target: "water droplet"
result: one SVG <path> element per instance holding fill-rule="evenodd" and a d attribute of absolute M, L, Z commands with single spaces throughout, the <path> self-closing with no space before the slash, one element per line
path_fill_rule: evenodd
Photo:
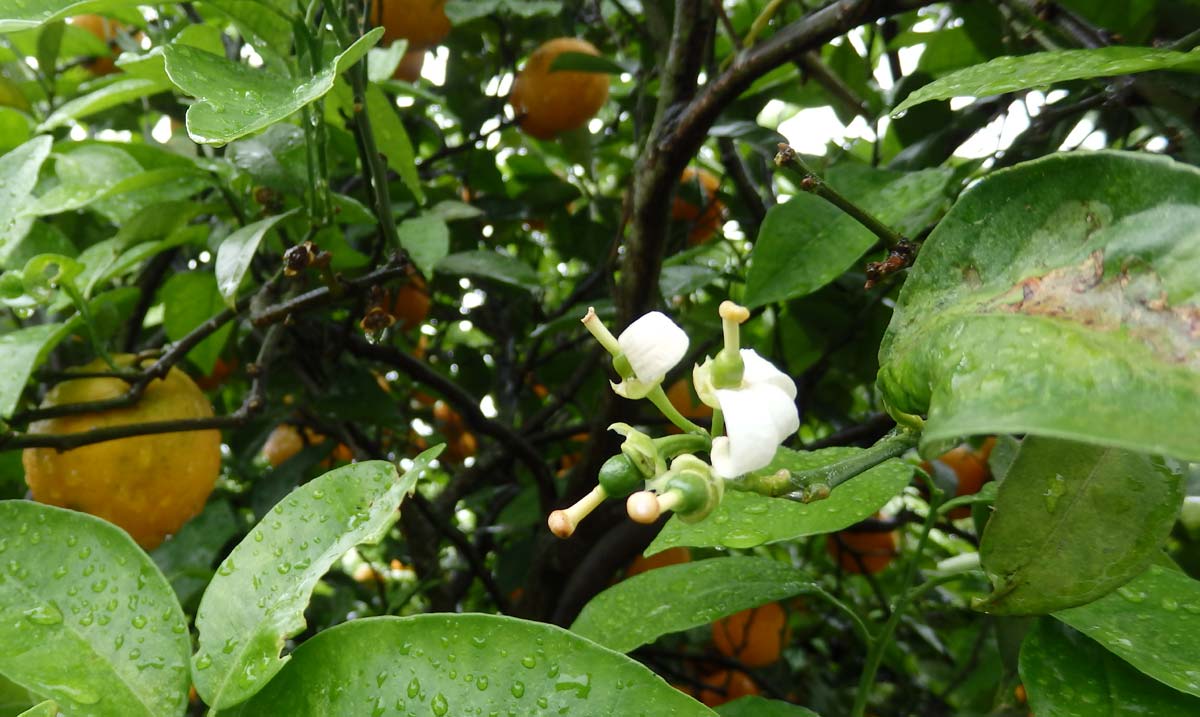
<path fill-rule="evenodd" d="M 125 639 L 123 635 L 117 635 L 114 640 L 114 649 L 119 650 L 123 646 Z"/>
<path fill-rule="evenodd" d="M 91 590 L 95 593 L 100 593 L 104 591 L 107 587 L 107 582 L 105 579 L 101 579 L 91 584 Z"/>
<path fill-rule="evenodd" d="M 61 565 L 57 568 L 56 568 L 53 574 L 54 578 L 60 579 L 66 576 L 68 571 L 66 567 Z"/>
<path fill-rule="evenodd" d="M 254 542 L 262 542 L 264 539 L 264 535 L 261 530 L 256 530 L 253 535 Z"/>
<path fill-rule="evenodd" d="M 386 671 L 382 671 L 376 675 L 376 682 L 378 687 L 382 687 L 388 678 L 388 674 Z"/>
<path fill-rule="evenodd" d="M 555 688 L 556 691 L 573 691 L 577 697 L 584 699 L 588 697 L 591 688 L 590 683 L 591 678 L 590 674 L 585 673 L 580 675 L 571 675 L 567 674 L 563 675 L 556 681 Z"/>
<path fill-rule="evenodd" d="M 129 660 L 136 660 L 140 658 L 142 653 L 139 648 L 133 648 L 129 653 Z"/>
<path fill-rule="evenodd" d="M 1177 611 L 1179 607 L 1179 602 L 1175 599 L 1170 597 L 1162 598 L 1161 604 L 1164 609 L 1171 612 Z"/>
<path fill-rule="evenodd" d="M 85 577 L 92 575 L 95 571 L 95 566 L 90 564 L 84 567 L 81 574 Z"/>
<path fill-rule="evenodd" d="M 217 573 L 223 576 L 227 576 L 233 573 L 235 569 L 234 562 L 230 559 L 225 561 L 218 569 Z"/>
<path fill-rule="evenodd" d="M 1133 589 L 1127 586 L 1122 586 L 1117 589 L 1117 593 L 1123 598 L 1129 602 L 1134 603 L 1140 603 L 1144 601 L 1146 597 L 1145 593 Z"/>
<path fill-rule="evenodd" d="M 485 691 L 489 685 L 489 678 L 485 675 L 479 677 L 476 681 L 476 687 L 481 691 Z"/>
<path fill-rule="evenodd" d="M 417 677 L 414 676 L 407 687 L 407 694 L 410 699 L 416 698 L 420 692 L 420 683 Z"/>
<path fill-rule="evenodd" d="M 525 668 L 530 669 L 534 668 L 536 665 L 536 659 L 531 656 L 526 656 L 521 659 L 521 663 Z"/>
<path fill-rule="evenodd" d="M 176 634 L 181 634 L 186 633 L 187 629 L 185 625 L 181 623 L 176 623 L 172 628 L 172 632 Z"/>
<path fill-rule="evenodd" d="M 136 615 L 131 621 L 132 626 L 136 629 L 142 629 L 146 626 L 147 622 L 146 618 L 141 615 Z"/>
<path fill-rule="evenodd" d="M 197 658 L 195 662 L 195 666 L 197 670 L 204 670 L 209 668 L 212 664 L 212 658 L 206 653 L 201 653 Z"/>
<path fill-rule="evenodd" d="M 1067 489 L 1066 478 L 1060 474 L 1055 474 L 1047 483 L 1046 489 L 1043 493 L 1047 510 L 1052 513 L 1055 511 L 1059 500 L 1065 493 Z"/>
<path fill-rule="evenodd" d="M 78 543 L 78 539 L 76 535 L 71 534 L 66 538 L 66 543 L 68 547 L 74 547 Z"/>
<path fill-rule="evenodd" d="M 322 500 L 325 496 L 324 491 L 320 490 L 315 490 L 312 495 L 313 498 L 317 500 Z"/>
<path fill-rule="evenodd" d="M 238 640 L 234 638 L 227 638 L 222 648 L 222 652 L 225 654 L 231 654 L 235 649 L 238 643 Z"/>
<path fill-rule="evenodd" d="M 525 686 L 521 681 L 517 681 L 513 683 L 510 689 L 511 694 L 516 698 L 520 698 L 524 696 L 525 692 Z"/>
<path fill-rule="evenodd" d="M 448 711 L 448 704 L 447 700 L 443 694 L 439 692 L 433 699 L 430 704 L 433 714 L 439 717 L 444 717 Z"/>
<path fill-rule="evenodd" d="M 471 644 L 477 648 L 484 648 L 487 643 L 487 638 L 482 636 L 473 636 L 471 639 Z"/>
<path fill-rule="evenodd" d="M 287 574 L 291 569 L 291 564 L 285 562 L 277 565 L 276 568 L 277 572 L 282 575 Z"/>
<path fill-rule="evenodd" d="M 62 613 L 53 602 L 50 602 L 24 611 L 24 615 L 29 622 L 40 625 L 56 625 L 62 623 L 63 619 Z"/>
<path fill-rule="evenodd" d="M 748 529 L 743 530 L 738 530 L 727 533 L 722 537 L 722 543 L 728 547 L 737 548 L 748 548 L 757 546 L 766 541 L 766 535 L 756 530 Z"/>

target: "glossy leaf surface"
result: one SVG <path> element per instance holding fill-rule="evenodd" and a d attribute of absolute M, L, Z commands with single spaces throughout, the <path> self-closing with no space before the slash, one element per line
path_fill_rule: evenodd
<path fill-rule="evenodd" d="M 221 713 L 222 717 L 276 715 L 295 717 L 358 717 L 371 712 L 432 715 L 487 714 L 542 715 L 620 715 L 630 717 L 675 717 L 713 715 L 712 711 L 672 687 L 640 663 L 558 627 L 506 617 L 477 614 L 431 614 L 403 618 L 383 617 L 357 620 L 319 633 L 296 650 L 286 668 L 249 702 Z"/>
<path fill-rule="evenodd" d="M 1182 476 L 1155 459 L 1128 451 L 1035 436 L 1026 439 L 999 489 L 993 513 L 984 532 L 980 552 L 983 566 L 995 588 L 982 609 L 999 614 L 1042 614 L 1096 600 L 1145 570 L 1173 527 L 1183 496 Z"/>
<path fill-rule="evenodd" d="M 571 627 L 572 631 L 617 651 L 628 652 L 663 635 L 707 624 L 730 614 L 802 593 L 811 583 L 804 574 L 777 560 L 753 557 L 726 557 L 666 566 L 630 577 L 600 593 L 586 605 Z M 630 620 L 631 615 L 638 615 L 640 619 Z"/>
<path fill-rule="evenodd" d="M 184 616 L 165 577 L 125 532 L 94 516 L 27 501 L 0 501 L 0 525 L 5 527 L 0 543 L 5 564 L 0 583 L 0 672 L 44 699 L 54 699 L 71 717 L 159 717 L 182 714 L 188 700 L 190 643 Z"/>
<path fill-rule="evenodd" d="M 1200 459 L 1200 337 L 1193 330 L 1200 306 L 1200 170 L 1162 158 L 1115 152 L 1058 154 L 995 173 L 967 192 L 926 240 L 904 286 L 880 350 L 879 386 L 892 406 L 906 413 L 927 414 L 922 444 L 972 435 L 1003 433 L 1044 435 L 1190 459 Z"/>
<path fill-rule="evenodd" d="M 307 625 L 303 614 L 314 587 L 336 559 L 357 544 L 377 541 L 398 518 L 397 508 L 439 449 L 431 449 L 416 459 L 413 468 L 400 477 L 392 464 L 382 461 L 368 461 L 339 468 L 299 487 L 277 504 L 221 564 L 200 603 L 196 620 L 200 646 L 193 660 L 194 680 L 198 691 L 209 706 L 224 708 L 243 701 L 263 688 L 291 657 L 279 657 L 286 639 L 300 632 Z"/>

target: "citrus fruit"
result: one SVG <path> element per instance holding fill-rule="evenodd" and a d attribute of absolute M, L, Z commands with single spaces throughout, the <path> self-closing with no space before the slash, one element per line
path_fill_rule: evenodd
<path fill-rule="evenodd" d="M 627 578 L 655 569 L 671 565 L 690 562 L 691 558 L 690 551 L 685 547 L 673 547 L 648 557 L 638 555 L 632 562 L 625 573 Z"/>
<path fill-rule="evenodd" d="M 722 224 L 725 206 L 716 197 L 720 181 L 716 176 L 704 169 L 695 170 L 688 166 L 683 172 L 680 179 L 680 189 L 672 203 L 672 220 L 679 222 L 685 222 L 689 225 L 688 244 L 694 246 L 704 243 L 713 237 Z M 700 204 L 695 203 L 695 199 L 699 200 Z"/>
<path fill-rule="evenodd" d="M 532 136 L 542 139 L 550 139 L 562 132 L 582 127 L 598 112 L 608 98 L 609 78 L 607 74 L 575 71 L 550 71 L 553 61 L 564 52 L 598 55 L 597 49 L 590 42 L 575 38 L 557 38 L 544 43 L 531 54 L 514 82 L 509 101 L 520 120 L 521 129 Z"/>
<path fill-rule="evenodd" d="M 376 0 L 373 7 L 372 18 L 373 24 L 384 28 L 381 44 L 389 44 L 400 39 L 408 40 L 408 48 L 422 50 L 437 45 L 450 33 L 451 25 L 445 11 L 446 0 Z"/>
<path fill-rule="evenodd" d="M 414 82 L 420 77 L 425 57 L 425 49 L 413 49 L 405 52 L 393 75 L 394 79 L 410 82 Z"/>
<path fill-rule="evenodd" d="M 216 361 L 212 370 L 208 375 L 199 377 L 195 381 L 198 387 L 206 391 L 213 390 L 221 386 L 234 372 L 238 367 L 238 361 L 235 359 L 226 360 L 219 357 Z"/>
<path fill-rule="evenodd" d="M 306 447 L 321 444 L 326 440 L 326 436 L 310 428 L 304 428 L 302 434 L 299 428 L 290 424 L 280 424 L 274 428 L 261 449 L 261 453 L 272 467 L 277 467 L 293 457 Z M 333 450 L 329 457 L 322 461 L 320 466 L 328 468 L 335 462 L 348 462 L 354 458 L 350 448 L 340 442 Z"/>
<path fill-rule="evenodd" d="M 27 483 L 36 501 L 94 514 L 125 529 L 143 549 L 152 549 L 202 510 L 219 474 L 221 436 L 217 429 L 136 436 L 97 443 L 61 452 L 51 448 L 26 448 L 23 459 Z M 205 418 L 213 416 L 211 404 L 194 382 L 178 368 L 172 368 L 164 378 L 152 381 L 137 404 L 127 407 L 39 420 L 29 425 L 31 434 L 72 434 L 96 429 L 158 421 Z M 116 398 L 125 394 L 129 384 L 118 378 L 94 377 L 68 380 L 55 386 L 46 396 L 43 408 Z M 97 360 L 81 368 L 82 372 L 103 372 L 109 367 Z M 123 366 L 132 366 L 133 356 L 117 356 L 116 361 Z"/>
<path fill-rule="evenodd" d="M 713 409 L 699 400 L 692 391 L 687 380 L 681 379 L 671 385 L 666 391 L 667 398 L 673 407 L 684 417 L 694 421 L 711 419 L 713 413 Z M 682 433 L 680 429 L 671 424 L 667 428 L 668 433 Z"/>
<path fill-rule="evenodd" d="M 769 603 L 756 608 L 741 611 L 713 623 L 712 628 L 714 644 L 721 654 L 738 660 L 748 667 L 763 667 L 778 661 L 783 648 L 790 638 L 786 613 L 778 603 Z"/>
<path fill-rule="evenodd" d="M 719 670 L 703 677 L 702 681 L 707 687 L 699 691 L 698 700 L 710 707 L 715 707 L 742 697 L 760 694 L 760 690 L 752 678 L 744 672 L 739 670 Z"/>
<path fill-rule="evenodd" d="M 409 281 L 401 286 L 396 290 L 391 313 L 396 318 L 397 324 L 403 331 L 409 331 L 421 325 L 428 316 L 431 304 L 431 300 L 424 280 L 415 274 Z"/>
<path fill-rule="evenodd" d="M 826 548 L 828 553 L 836 560 L 845 572 L 876 574 L 885 569 L 896 558 L 898 546 L 898 537 L 895 531 L 858 530 L 851 528 L 827 537 Z"/>
<path fill-rule="evenodd" d="M 977 451 L 965 443 L 940 456 L 935 460 L 951 468 L 957 477 L 957 489 L 954 497 L 973 495 L 979 492 L 983 485 L 992 478 L 988 464 L 988 459 L 995 442 L 995 437 L 988 437 Z M 950 518 L 956 520 L 969 517 L 972 509 L 968 506 L 960 506 L 948 512 Z M 922 469 L 932 475 L 935 467 L 927 461 L 921 464 Z"/>
<path fill-rule="evenodd" d="M 71 24 L 87 31 L 109 46 L 110 55 L 99 57 L 84 64 L 85 68 L 95 75 L 99 76 L 111 74 L 118 71 L 115 64 L 113 55 L 118 52 L 115 40 L 121 30 L 120 23 L 105 17 L 93 14 L 75 16 L 71 20 Z"/>

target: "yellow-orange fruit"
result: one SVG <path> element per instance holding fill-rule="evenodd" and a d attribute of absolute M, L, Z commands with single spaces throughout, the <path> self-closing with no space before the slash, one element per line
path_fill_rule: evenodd
<path fill-rule="evenodd" d="M 984 484 L 992 478 L 987 460 L 995 443 L 995 437 L 988 437 L 977 451 L 966 445 L 959 446 L 935 459 L 953 470 L 957 477 L 957 488 L 955 497 L 977 494 Z M 948 512 L 950 518 L 956 520 L 969 517 L 971 513 L 970 506 L 960 506 Z M 921 464 L 922 469 L 932 475 L 934 470 L 932 464 L 927 461 Z"/>
<path fill-rule="evenodd" d="M 99 76 L 111 74 L 117 72 L 113 55 L 117 54 L 118 50 L 115 41 L 122 27 L 120 23 L 100 15 L 89 14 L 76 16 L 71 19 L 71 24 L 75 26 L 86 30 L 106 44 L 110 51 L 110 56 L 99 57 L 85 64 L 83 66 L 94 75 Z"/>
<path fill-rule="evenodd" d="M 607 101 L 610 81 L 607 74 L 587 72 L 550 70 L 555 59 L 564 52 L 600 55 L 590 42 L 575 38 L 557 38 L 544 43 L 532 53 L 514 82 L 509 101 L 520 120 L 521 129 L 532 136 L 542 139 L 550 139 L 562 132 L 583 127 Z"/>
<path fill-rule="evenodd" d="M 627 578 L 655 569 L 671 565 L 690 562 L 691 558 L 690 551 L 685 547 L 674 547 L 655 554 L 649 557 L 637 556 L 627 569 L 626 574 Z"/>
<path fill-rule="evenodd" d="M 420 78 L 425 56 L 425 49 L 413 49 L 405 52 L 393 75 L 394 79 L 410 82 L 414 82 Z"/>
<path fill-rule="evenodd" d="M 696 399 L 686 379 L 680 379 L 671 385 L 665 392 L 671 405 L 682 415 L 692 421 L 711 419 L 713 412 L 713 408 Z M 680 429 L 671 424 L 667 428 L 668 433 L 681 433 Z"/>
<path fill-rule="evenodd" d="M 683 172 L 680 179 L 681 185 L 694 187 L 697 181 L 701 189 L 700 196 L 702 204 L 698 205 L 688 197 L 676 195 L 672 205 L 672 217 L 674 221 L 689 223 L 688 245 L 694 246 L 704 243 L 713 237 L 722 224 L 724 216 L 724 205 L 716 196 L 720 181 L 716 176 L 704 169 L 696 170 L 688 166 Z"/>
<path fill-rule="evenodd" d="M 27 482 L 36 501 L 94 514 L 125 529 L 144 549 L 151 550 L 203 509 L 219 475 L 221 434 L 216 429 L 128 437 L 85 446 L 62 452 L 49 448 L 27 448 L 22 455 Z M 137 404 L 128 407 L 40 420 L 30 424 L 30 434 L 70 434 L 117 426 L 160 421 L 207 418 L 213 415 L 212 405 L 193 381 L 183 372 L 173 367 L 164 378 L 152 381 Z M 78 378 L 60 383 L 50 391 L 42 405 L 48 407 L 119 398 L 126 393 L 129 384 L 117 378 Z M 82 372 L 99 372 L 109 369 L 102 361 L 95 361 L 81 368 Z M 117 364 L 132 367 L 134 356 L 116 356 Z"/>
<path fill-rule="evenodd" d="M 228 361 L 219 357 L 215 363 L 212 372 L 205 376 L 200 377 L 195 380 L 197 386 L 206 391 L 215 389 L 219 387 L 231 376 L 238 366 L 237 359 L 231 359 Z"/>
<path fill-rule="evenodd" d="M 372 15 L 373 24 L 385 28 L 381 42 L 385 45 L 400 39 L 407 39 L 409 48 L 424 50 L 440 43 L 450 33 L 451 25 L 445 11 L 446 0 L 375 0 Z"/>
<path fill-rule="evenodd" d="M 778 603 L 768 603 L 757 608 L 741 611 L 713 623 L 712 628 L 714 643 L 719 652 L 724 655 L 738 660 L 748 667 L 764 667 L 779 660 L 783 648 L 790 639 L 786 613 Z"/>
<path fill-rule="evenodd" d="M 844 572 L 876 574 L 885 569 L 896 558 L 898 546 L 898 537 L 895 531 L 869 531 L 848 529 L 829 536 L 826 542 L 826 550 L 839 564 Z"/>
<path fill-rule="evenodd" d="M 752 678 L 744 672 L 739 670 L 721 670 L 702 677 L 702 681 L 707 688 L 701 689 L 697 699 L 709 707 L 715 707 L 745 696 L 760 694 L 760 690 Z"/>
<path fill-rule="evenodd" d="M 424 280 L 415 275 L 409 281 L 396 290 L 391 314 L 396 318 L 398 326 L 404 331 L 409 331 L 416 328 L 422 324 L 428 316 L 431 305 L 431 300 Z"/>

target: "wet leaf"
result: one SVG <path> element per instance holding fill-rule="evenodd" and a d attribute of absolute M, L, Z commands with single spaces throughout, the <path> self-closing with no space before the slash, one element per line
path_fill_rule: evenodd
<path fill-rule="evenodd" d="M 1095 77 L 1109 77 L 1163 69 L 1200 71 L 1200 51 L 1186 53 L 1153 48 L 1112 46 L 1103 48 L 1051 51 L 1019 56 L 998 57 L 985 63 L 968 67 L 935 80 L 915 91 L 892 111 L 896 115 L 915 105 L 931 100 L 948 99 L 959 96 L 985 97 L 1014 91 L 1048 86 L 1057 82 Z"/>
<path fill-rule="evenodd" d="M 254 68 L 190 46 L 173 44 L 164 48 L 167 74 L 175 86 L 198 100 L 187 111 L 187 130 L 193 140 L 200 143 L 221 145 L 282 120 L 329 92 L 333 87 L 336 76 L 362 58 L 382 35 L 382 28 L 375 28 L 360 38 L 345 51 L 336 56 L 314 76 L 307 78 L 293 78 L 277 75 L 265 68 Z"/>
<path fill-rule="evenodd" d="M 335 561 L 356 544 L 377 542 L 396 520 L 399 506 L 440 448 L 424 452 L 401 478 L 393 465 L 383 461 L 362 462 L 336 469 L 298 488 L 281 500 L 222 562 L 201 601 L 196 620 L 200 643 L 192 664 L 195 686 L 207 705 L 221 709 L 240 703 L 262 689 L 291 657 L 279 657 L 286 639 L 299 633 L 307 625 L 303 614 L 315 585 Z"/>
<path fill-rule="evenodd" d="M 852 218 L 823 199 L 807 193 L 800 193 L 768 210 L 755 244 L 748 273 L 745 302 L 752 307 L 807 295 L 824 286 L 853 266 L 879 240 L 876 236 Z M 825 179 L 831 186 L 902 234 L 915 234 L 934 221 L 949 205 L 948 184 L 953 175 L 950 170 L 932 169 L 909 173 L 884 170 L 853 164 L 831 166 Z"/>
<path fill-rule="evenodd" d="M 597 595 L 583 609 L 570 628 L 573 632 L 617 651 L 628 652 L 663 635 L 707 624 L 734 613 L 802 593 L 812 584 L 808 577 L 790 566 L 773 559 L 753 557 L 726 557 L 666 566 L 627 578 Z"/>
<path fill-rule="evenodd" d="M 160 294 L 164 306 L 163 327 L 168 339 L 178 341 L 202 324 L 225 309 L 214 275 L 206 270 L 175 274 L 163 285 Z M 210 374 L 233 328 L 233 323 L 226 323 L 191 349 L 186 355 L 204 375 Z"/>
<path fill-rule="evenodd" d="M 37 128 L 37 132 L 43 132 L 67 125 L 74 121 L 120 105 L 170 89 L 170 83 L 148 79 L 131 78 L 119 80 L 95 91 L 72 99 L 57 107 L 53 113 Z"/>
<path fill-rule="evenodd" d="M 878 384 L 890 405 L 906 413 L 927 414 L 922 446 L 967 435 L 1006 433 L 1042 435 L 1200 460 L 1200 336 L 1193 332 L 1200 310 L 1200 170 L 1162 158 L 1115 152 L 1057 154 L 992 174 L 967 192 L 926 240 L 902 290 L 881 348 Z"/>
<path fill-rule="evenodd" d="M 1090 637 L 1143 673 L 1180 691 L 1200 697 L 1200 642 L 1194 638 L 1200 634 L 1200 583 L 1181 572 L 1153 565 L 1138 577 L 1100 599 L 1088 604 L 1054 613 L 1054 617 Z"/>
<path fill-rule="evenodd" d="M 1101 714 L 1113 717 L 1132 717 L 1200 714 L 1200 700 L 1166 686 L 1142 674 L 1092 640 L 1054 620 L 1043 618 L 1037 622 L 1022 644 L 1020 655 L 1020 675 L 1027 692 L 1030 710 L 1040 717 L 1090 717 Z"/>
<path fill-rule="evenodd" d="M 45 23 L 99 9 L 115 9 L 123 7 L 133 8 L 138 3 L 134 0 L 0 0 L 0 33 L 10 33 L 35 28 Z"/>
<path fill-rule="evenodd" d="M 401 246 L 409 255 L 420 271 L 426 276 L 432 276 L 436 265 L 448 254 L 450 243 L 450 234 L 445 220 L 433 213 L 423 216 L 405 220 L 399 226 L 397 230 Z"/>
<path fill-rule="evenodd" d="M 219 292 L 226 305 L 231 308 L 235 307 L 238 289 L 264 236 L 281 220 L 291 215 L 295 210 L 274 215 L 237 229 L 224 239 L 216 251 L 215 272 Z"/>
<path fill-rule="evenodd" d="M 47 700 L 21 713 L 18 717 L 56 717 L 59 713 L 59 707 L 57 703 L 52 700 Z"/>
<path fill-rule="evenodd" d="M 436 271 L 452 275 L 467 276 L 495 280 L 518 287 L 533 290 L 539 288 L 540 280 L 537 274 L 531 267 L 517 259 L 492 251 L 479 250 L 451 254 L 438 262 Z"/>
<path fill-rule="evenodd" d="M 151 552 L 151 556 L 172 586 L 181 604 L 191 611 L 194 607 L 194 601 L 207 585 L 214 571 L 213 565 L 222 548 L 238 532 L 239 524 L 228 502 L 224 500 L 212 500 L 205 508 L 201 514 L 191 519 L 170 539 Z"/>
<path fill-rule="evenodd" d="M 323 631 L 297 648 L 289 664 L 265 688 L 246 703 L 220 714 L 225 717 L 285 714 L 294 717 L 360 717 L 365 714 L 412 713 L 438 716 L 477 714 L 552 715 L 561 714 L 660 717 L 714 715 L 712 711 L 672 687 L 640 663 L 555 626 L 506 617 L 477 614 L 428 614 L 404 618 L 382 617 L 357 620 Z"/>
<path fill-rule="evenodd" d="M 48 156 L 52 145 L 52 138 L 48 136 L 37 136 L 0 157 L 0 264 L 6 263 L 11 250 L 19 244 L 29 230 L 33 219 L 26 215 L 26 209 L 43 163 Z"/>
<path fill-rule="evenodd" d="M 12 415 L 33 370 L 45 357 L 48 351 L 64 338 L 69 330 L 68 326 L 61 324 L 41 324 L 20 329 L 0 335 L 0 364 L 4 368 L 0 373 L 0 417 L 6 418 Z"/>
<path fill-rule="evenodd" d="M 999 487 L 994 512 L 985 529 L 980 550 L 982 563 L 995 588 L 981 609 L 998 614 L 1041 614 L 1093 601 L 1142 572 L 1159 550 L 1174 524 L 1183 496 L 1183 476 L 1156 459 L 1128 451 L 1048 438 L 1030 437 L 1023 442 L 1017 457 Z"/>
<path fill-rule="evenodd" d="M 841 530 L 871 516 L 908 484 L 913 472 L 913 465 L 894 459 L 880 464 L 834 489 L 827 499 L 805 504 L 782 498 L 770 498 L 749 492 L 726 491 L 720 506 L 702 522 L 687 524 L 673 516 L 645 552 L 650 555 L 675 546 L 748 548 L 763 544 Z M 857 448 L 832 448 L 811 452 L 802 452 L 781 448 L 771 464 L 757 473 L 772 473 L 785 467 L 791 470 L 806 470 L 828 465 L 862 451 Z"/>
<path fill-rule="evenodd" d="M 182 714 L 188 699 L 190 642 L 184 616 L 167 581 L 152 562 L 124 531 L 105 521 L 89 515 L 28 501 L 0 501 L 0 525 L 5 526 L 0 552 L 0 673 L 43 699 L 53 699 L 71 717 L 158 717 Z"/>

